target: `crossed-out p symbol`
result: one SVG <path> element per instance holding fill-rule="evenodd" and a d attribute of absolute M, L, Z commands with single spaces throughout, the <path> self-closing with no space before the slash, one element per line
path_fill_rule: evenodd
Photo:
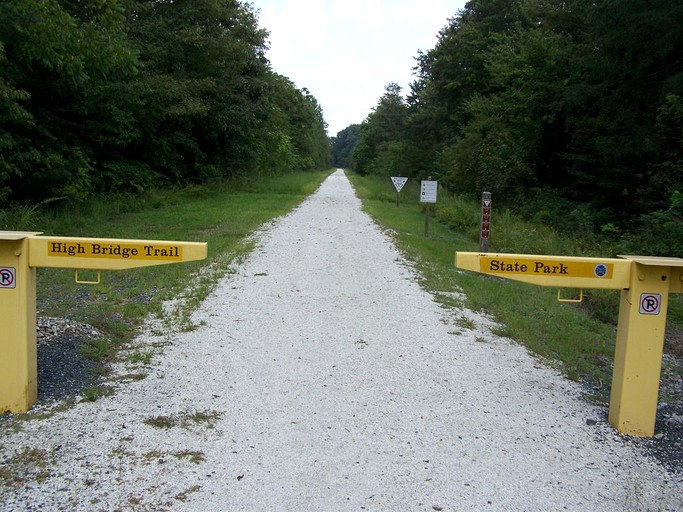
<path fill-rule="evenodd" d="M 661 295 L 653 293 L 642 293 L 640 300 L 640 313 L 648 315 L 657 315 L 660 313 L 661 303 Z"/>
<path fill-rule="evenodd" d="M 16 269 L 11 267 L 0 267 L 0 288 L 16 288 Z"/>

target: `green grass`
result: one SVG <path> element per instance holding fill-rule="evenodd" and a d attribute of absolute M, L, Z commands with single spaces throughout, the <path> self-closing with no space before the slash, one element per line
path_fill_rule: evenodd
<path fill-rule="evenodd" d="M 38 283 L 38 312 L 47 316 L 64 316 L 94 325 L 106 334 L 107 341 L 88 342 L 82 349 L 85 355 L 106 364 L 136 335 L 143 320 L 152 313 L 163 318 L 167 324 L 184 331 L 196 328 L 189 320 L 192 310 L 211 292 L 218 278 L 228 272 L 230 263 L 242 259 L 253 247 L 247 236 L 266 221 L 286 213 L 316 189 L 329 172 L 304 173 L 175 190 L 157 191 L 141 196 L 106 197 L 78 207 L 58 210 L 55 202 L 39 208 L 25 206 L 0 217 L 0 229 L 38 230 L 50 235 L 208 241 L 209 253 L 207 261 L 103 273 L 100 286 L 76 285 L 73 271 L 40 268 Z M 411 179 L 401 192 L 401 208 L 395 207 L 396 194 L 389 178 L 361 177 L 348 173 L 367 211 L 381 224 L 393 232 L 400 249 L 419 267 L 422 287 L 432 292 L 445 307 L 459 307 L 463 299 L 454 299 L 451 292 L 465 292 L 465 306 L 477 311 L 488 311 L 502 326 L 496 332 L 519 340 L 540 357 L 557 363 L 570 378 L 606 383 L 610 378 L 609 364 L 613 358 L 618 292 L 590 290 L 582 305 L 558 304 L 555 290 L 455 270 L 454 251 L 477 251 L 480 205 L 476 202 L 440 192 L 438 205 L 434 206 L 429 238 L 424 237 L 424 215 L 419 200 L 419 183 Z M 585 236 L 568 237 L 559 235 L 548 228 L 520 220 L 508 212 L 494 209 L 491 251 L 548 254 L 611 256 L 609 247 L 588 241 Z M 669 325 L 683 332 L 683 300 L 672 295 L 669 308 Z M 183 300 L 169 313 L 162 312 L 162 301 L 182 296 Z M 146 362 L 147 354 L 133 353 L 131 362 Z M 99 390 L 92 388 L 91 399 L 100 395 Z M 465 318 L 458 327 L 468 329 Z"/>
<path fill-rule="evenodd" d="M 93 325 L 102 331 L 107 339 L 88 342 L 82 347 L 82 354 L 102 363 L 109 361 L 138 333 L 141 324 L 149 314 L 160 316 L 183 331 L 197 327 L 188 322 L 191 312 L 210 293 L 218 279 L 228 271 L 231 263 L 244 257 L 254 246 L 247 238 L 255 229 L 274 218 L 284 215 L 314 191 L 331 171 L 327 170 L 314 173 L 297 173 L 254 180 L 234 181 L 206 186 L 191 186 L 181 189 L 155 191 L 139 196 L 109 196 L 96 199 L 81 205 L 65 207 L 52 202 L 39 208 L 26 206 L 10 212 L 0 212 L 0 229 L 37 230 L 47 235 L 192 241 L 208 242 L 208 258 L 204 261 L 117 271 L 103 271 L 101 285 L 76 285 L 73 270 L 38 269 L 37 307 L 39 315 L 65 317 Z M 182 300 L 170 314 L 163 314 L 162 302 L 181 296 Z M 96 272 L 84 272 L 78 276 L 82 279 L 96 279 Z"/>
<path fill-rule="evenodd" d="M 150 363 L 154 354 L 152 350 L 146 350 L 144 351 L 136 351 L 129 354 L 126 358 L 127 362 L 134 364 L 141 364 L 146 365 Z"/>
<path fill-rule="evenodd" d="M 114 389 L 110 386 L 88 386 L 83 392 L 82 396 L 84 401 L 89 402 L 93 402 L 97 400 L 102 397 L 109 396 L 114 393 Z"/>
<path fill-rule="evenodd" d="M 454 252 L 459 251 L 478 251 L 480 204 L 451 196 L 441 191 L 430 227 L 429 237 L 424 236 L 425 214 L 419 200 L 418 183 L 409 181 L 401 194 L 401 206 L 396 208 L 395 193 L 390 179 L 371 176 L 363 177 L 347 172 L 365 209 L 381 225 L 389 229 L 403 254 L 417 265 L 420 275 L 421 285 L 446 307 L 457 308 L 461 301 L 452 297 L 452 292 L 465 292 L 464 305 L 472 310 L 489 313 L 501 326 L 494 333 L 518 340 L 540 358 L 561 369 L 567 377 L 594 385 L 609 384 L 615 343 L 619 293 L 614 291 L 585 290 L 586 299 L 579 305 L 557 302 L 557 290 L 482 275 L 456 269 L 454 265 Z M 544 227 L 524 222 L 508 212 L 494 210 L 491 251 L 546 254 L 579 255 L 600 254 L 601 244 L 592 245 L 584 238 L 564 237 Z M 675 329 L 683 326 L 680 300 L 672 296 L 669 322 Z M 458 327 L 466 329 L 468 325 L 463 321 Z M 573 291 L 569 290 L 562 295 L 570 295 Z M 603 392 L 610 386 L 602 386 Z"/>

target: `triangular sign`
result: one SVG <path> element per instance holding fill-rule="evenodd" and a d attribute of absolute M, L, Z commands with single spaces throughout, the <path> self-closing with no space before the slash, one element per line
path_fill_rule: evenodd
<path fill-rule="evenodd" d="M 490 207 L 491 205 L 491 200 L 485 200 L 484 199 L 483 204 L 485 207 Z"/>
<path fill-rule="evenodd" d="M 406 177 L 391 177 L 393 183 L 398 193 L 399 193 L 407 181 L 409 179 Z"/>

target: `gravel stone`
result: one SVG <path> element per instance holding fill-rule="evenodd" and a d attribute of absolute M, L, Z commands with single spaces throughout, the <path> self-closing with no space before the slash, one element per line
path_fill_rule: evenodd
<path fill-rule="evenodd" d="M 446 311 L 417 285 L 414 273 L 383 232 L 363 212 L 343 172 L 338 170 L 300 207 L 259 235 L 260 245 L 235 274 L 227 275 L 192 318 L 198 328 L 192 332 L 158 335 L 151 329 L 137 341 L 141 344 L 164 342 L 164 352 L 153 359 L 148 378 L 121 386 L 117 393 L 92 403 L 82 402 L 49 418 L 25 422 L 17 432 L 7 428 L 0 433 L 0 464 L 9 465 L 18 453 L 44 454 L 45 475 L 18 485 L 1 484 L 0 509 L 8 511 L 41 510 L 177 510 L 181 511 L 324 510 L 511 510 L 544 511 L 682 510 L 683 482 L 680 475 L 668 470 L 639 442 L 615 432 L 604 420 L 588 426 L 585 418 L 603 418 L 604 410 L 581 399 L 582 388 L 541 364 L 523 348 L 490 332 L 491 321 L 471 311 Z M 455 334 L 454 327 L 464 314 L 476 328 Z M 113 374 L 128 371 L 123 363 Z"/>
<path fill-rule="evenodd" d="M 81 394 L 89 386 L 93 385 L 96 381 L 94 374 L 99 364 L 83 356 L 81 346 L 89 339 L 103 338 L 103 334 L 91 325 L 77 322 L 65 318 L 37 317 L 38 367 L 38 379 L 39 399 L 41 403 L 59 401 Z"/>

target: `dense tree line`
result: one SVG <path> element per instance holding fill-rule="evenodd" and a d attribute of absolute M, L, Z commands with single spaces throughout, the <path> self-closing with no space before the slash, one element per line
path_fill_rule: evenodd
<path fill-rule="evenodd" d="M 333 164 L 337 167 L 346 168 L 352 167 L 353 163 L 353 152 L 357 143 L 360 133 L 360 124 L 352 124 L 338 133 L 336 136 L 331 138 Z"/>
<path fill-rule="evenodd" d="M 233 0 L 3 0 L 0 4 L 0 206 L 13 202 L 38 201 L 56 197 L 76 200 L 109 191 L 136 191 L 155 186 L 321 167 L 328 164 L 329 147 L 323 113 L 315 98 L 272 70 L 264 55 L 267 48 L 267 32 L 258 26 L 258 18 L 251 5 Z"/>
<path fill-rule="evenodd" d="M 653 215 L 664 215 L 683 239 L 680 223 L 683 217 L 683 94 L 683 3 L 675 0 L 472 0 L 441 30 L 435 48 L 417 55 L 416 80 L 406 96 L 392 83 L 361 127 L 352 165 L 361 173 L 399 174 L 418 177 L 430 174 L 454 191 L 476 196 L 486 189 L 494 193 L 498 201 L 574 229 L 579 221 L 616 234 L 632 227 L 634 221 L 651 222 Z"/>

